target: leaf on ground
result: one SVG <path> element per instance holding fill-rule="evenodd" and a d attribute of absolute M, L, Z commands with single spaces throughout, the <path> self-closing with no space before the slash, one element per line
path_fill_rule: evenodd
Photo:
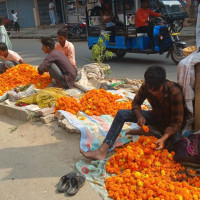
<path fill-rule="evenodd" d="M 13 127 L 15 128 L 11 128 L 10 133 L 12 133 L 16 131 L 18 127 Z"/>

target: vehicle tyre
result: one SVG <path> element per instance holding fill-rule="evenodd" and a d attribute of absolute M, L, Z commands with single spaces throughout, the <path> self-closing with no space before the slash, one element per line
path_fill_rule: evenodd
<path fill-rule="evenodd" d="M 185 59 L 185 56 L 183 52 L 183 49 L 181 47 L 177 47 L 179 48 L 177 49 L 179 53 L 178 55 L 176 51 L 174 48 L 172 48 L 170 54 L 171 52 L 171 58 L 173 62 L 177 65 L 184 57 Z"/>
<path fill-rule="evenodd" d="M 126 50 L 120 49 L 118 51 L 117 49 L 115 53 L 117 57 L 124 57 L 126 53 Z"/>

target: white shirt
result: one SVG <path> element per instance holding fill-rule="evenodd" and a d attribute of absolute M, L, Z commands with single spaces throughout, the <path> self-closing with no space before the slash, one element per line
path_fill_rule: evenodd
<path fill-rule="evenodd" d="M 21 56 L 18 56 L 20 55 L 15 52 L 11 50 L 8 50 L 8 56 L 5 58 L 4 56 L 0 56 L 0 58 L 4 60 L 5 61 L 12 61 L 19 62 L 20 58 L 22 60 Z"/>
<path fill-rule="evenodd" d="M 16 13 L 12 14 L 13 21 L 16 22 L 17 22 L 17 18 L 18 20 L 17 15 L 17 11 Z"/>
<path fill-rule="evenodd" d="M 55 7 L 53 2 L 51 3 L 49 3 L 49 9 L 51 9 Z"/>

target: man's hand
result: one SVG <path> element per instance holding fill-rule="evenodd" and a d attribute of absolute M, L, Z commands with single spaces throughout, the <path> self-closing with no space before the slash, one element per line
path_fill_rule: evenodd
<path fill-rule="evenodd" d="M 165 144 L 165 141 L 171 136 L 167 133 L 164 133 L 164 135 L 154 143 L 156 144 L 156 149 L 159 150 L 163 149 Z"/>
<path fill-rule="evenodd" d="M 164 148 L 164 144 L 165 140 L 161 138 L 159 139 L 155 142 L 156 146 L 156 149 L 159 150 L 163 149 Z"/>
<path fill-rule="evenodd" d="M 144 124 L 145 126 L 146 119 L 142 116 L 141 115 L 138 119 L 137 124 L 142 127 Z"/>

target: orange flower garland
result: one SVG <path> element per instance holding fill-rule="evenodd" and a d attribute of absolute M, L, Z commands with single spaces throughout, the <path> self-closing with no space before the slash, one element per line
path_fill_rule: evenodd
<path fill-rule="evenodd" d="M 185 168 L 179 164 L 174 162 L 173 159 L 174 152 L 170 153 L 165 149 L 161 151 L 155 150 L 155 142 L 157 139 L 153 137 L 149 137 L 141 136 L 138 141 L 129 143 L 122 148 L 116 149 L 116 154 L 110 158 L 106 165 L 106 171 L 112 174 L 114 173 L 118 176 L 113 176 L 106 179 L 106 188 L 110 197 L 115 200 L 133 200 L 137 199 L 146 200 L 196 200 L 200 199 L 200 181 L 199 177 L 192 178 L 188 178 L 184 172 Z"/>
<path fill-rule="evenodd" d="M 93 89 L 85 94 L 80 100 L 81 107 L 81 111 L 83 111 L 88 115 L 96 115 L 98 116 L 107 114 L 115 116 L 118 110 L 121 109 L 131 109 L 132 107 L 132 103 L 131 101 L 127 102 L 123 102 L 115 101 L 122 98 L 123 97 L 117 94 L 113 94 L 103 89 Z"/>
<path fill-rule="evenodd" d="M 30 83 L 35 85 L 37 88 L 42 89 L 48 86 L 51 82 L 52 81 L 49 74 L 46 73 L 42 75 L 42 76 L 38 74 L 37 69 L 32 66 L 28 64 L 20 64 L 16 66 L 9 69 L 4 73 L 0 75 L 0 96 L 1 96 L 7 91 L 11 90 L 15 87 L 21 85 L 26 85 Z"/>
<path fill-rule="evenodd" d="M 55 111 L 60 110 L 68 111 L 69 112 L 75 115 L 77 114 L 77 113 L 80 109 L 80 105 L 75 98 L 66 96 L 62 97 L 58 99 L 57 100 L 55 106 Z"/>

